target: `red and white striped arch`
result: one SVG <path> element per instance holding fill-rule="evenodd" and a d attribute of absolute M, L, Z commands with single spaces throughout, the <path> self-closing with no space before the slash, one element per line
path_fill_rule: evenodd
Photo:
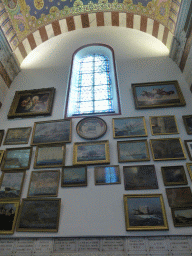
<path fill-rule="evenodd" d="M 21 42 L 15 50 L 14 53 L 20 64 L 29 53 L 39 45 L 49 39 L 55 36 L 68 32 L 84 28 L 104 26 L 114 26 L 125 27 L 131 29 L 136 29 L 149 34 L 157 38 L 158 39 L 170 49 L 173 37 L 173 34 L 169 30 L 169 29 L 158 22 L 147 17 L 129 13 L 109 12 L 97 12 L 99 13 L 84 14 L 68 17 L 64 19 L 60 20 L 56 20 L 50 24 L 40 28 L 36 31 L 27 36 L 27 38 Z"/>

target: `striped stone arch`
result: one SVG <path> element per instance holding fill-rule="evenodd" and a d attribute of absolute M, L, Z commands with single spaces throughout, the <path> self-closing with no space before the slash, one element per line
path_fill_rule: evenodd
<path fill-rule="evenodd" d="M 155 37 L 161 41 L 165 45 L 170 49 L 173 37 L 173 34 L 169 30 L 169 29 L 158 22 L 147 17 L 129 13 L 109 12 L 99 12 L 95 13 L 87 14 L 82 14 L 77 16 L 73 16 L 60 20 L 54 20 L 51 24 L 44 26 L 40 28 L 36 31 L 27 36 L 18 46 L 15 50 L 14 53 L 20 65 L 27 55 L 39 45 L 49 39 L 55 36 L 68 32 L 84 28 L 106 26 L 114 26 L 125 27 L 131 29 L 136 29 L 149 34 Z"/>

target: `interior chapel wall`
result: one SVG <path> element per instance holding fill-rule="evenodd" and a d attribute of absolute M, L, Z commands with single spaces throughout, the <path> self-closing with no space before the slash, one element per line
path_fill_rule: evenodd
<path fill-rule="evenodd" d="M 128 236 L 181 235 L 191 235 L 191 227 L 179 228 L 174 228 L 171 213 L 166 196 L 160 168 L 167 165 L 183 165 L 185 169 L 189 185 L 191 188 L 191 181 L 187 172 L 186 165 L 189 160 L 186 150 L 187 159 L 179 161 L 165 161 L 153 162 L 151 151 L 150 152 L 151 161 L 147 162 L 118 163 L 117 152 L 117 140 L 113 139 L 112 126 L 112 118 L 130 117 L 139 116 L 145 116 L 148 134 L 147 140 L 154 138 L 167 138 L 180 137 L 182 141 L 191 138 L 185 131 L 182 119 L 182 115 L 191 114 L 192 104 L 190 90 L 181 72 L 174 62 L 167 56 L 163 57 L 143 58 L 130 59 L 120 54 L 118 45 L 108 38 L 104 38 L 99 42 L 108 44 L 114 48 L 122 115 L 116 116 L 105 116 L 101 117 L 107 122 L 107 131 L 105 135 L 97 140 L 109 140 L 110 162 L 111 165 L 119 165 L 121 174 L 121 184 L 104 186 L 94 186 L 94 166 L 88 166 L 88 187 L 61 188 L 60 183 L 58 197 L 62 199 L 60 220 L 58 233 L 47 233 L 15 232 L 12 237 L 56 237 L 60 236 L 65 237 L 92 236 Z M 97 42 L 97 40 L 86 37 L 84 41 L 79 41 L 72 38 L 66 42 L 64 36 L 51 52 L 51 43 L 47 42 L 46 47 L 45 64 L 22 70 L 13 82 L 10 89 L 5 98 L 4 103 L 0 111 L 0 129 L 8 130 L 8 128 L 33 126 L 34 122 L 63 119 L 66 94 L 72 55 L 76 49 L 85 44 Z M 156 194 L 161 193 L 163 195 L 169 227 L 169 231 L 149 231 L 127 232 L 125 229 L 125 224 L 123 198 L 123 194 Z M 139 83 L 161 81 L 168 80 L 178 80 L 182 91 L 186 101 L 186 107 L 168 108 L 162 108 L 143 110 L 136 110 L 134 104 L 133 95 L 131 89 L 131 83 Z M 47 117 L 38 117 L 7 120 L 7 116 L 15 91 L 37 89 L 46 87 L 52 87 L 56 88 L 55 97 L 53 107 L 52 115 Z M 123 166 L 136 165 L 142 165 L 145 164 L 154 164 L 156 171 L 159 187 L 157 190 L 143 190 L 125 191 L 123 181 Z M 177 122 L 180 134 L 176 135 L 160 136 L 152 136 L 149 124 L 149 116 L 157 116 L 159 115 L 175 115 Z M 73 149 L 73 142 L 86 142 L 76 134 L 76 125 L 81 118 L 72 118 L 72 142 L 66 145 L 66 166 L 72 165 Z M 31 171 L 34 171 L 33 167 L 35 151 L 34 146 L 30 169 L 26 171 L 26 175 L 22 194 L 22 198 L 26 198 L 27 194 Z M 5 146 L 3 144 L 0 149 L 3 150 L 7 148 L 22 147 L 22 145 Z M 64 45 L 59 48 L 60 43 Z M 34 58 L 38 58 L 38 54 Z"/>

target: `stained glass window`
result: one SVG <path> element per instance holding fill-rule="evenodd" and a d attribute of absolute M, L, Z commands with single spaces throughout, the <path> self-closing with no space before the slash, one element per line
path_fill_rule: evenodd
<path fill-rule="evenodd" d="M 85 54 L 80 54 L 80 57 L 75 55 L 73 62 L 72 71 L 72 77 L 70 83 L 69 99 L 68 106 L 68 110 L 67 116 L 72 116 L 85 115 L 105 113 L 115 113 L 114 104 L 114 95 L 116 90 L 113 90 L 114 85 L 114 71 L 111 79 L 111 68 L 113 68 L 110 58 L 107 54 L 100 53 L 95 50 L 94 52 L 92 51 Z M 94 46 L 90 46 L 86 48 L 93 49 Z"/>

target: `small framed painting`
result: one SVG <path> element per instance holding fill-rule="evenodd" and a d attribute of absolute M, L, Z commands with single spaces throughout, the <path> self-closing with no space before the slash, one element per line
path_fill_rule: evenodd
<path fill-rule="evenodd" d="M 166 192 L 168 200 L 169 205 L 171 208 L 174 207 L 178 207 L 183 206 L 183 207 L 187 206 L 191 206 L 192 202 L 192 195 L 190 187 L 180 187 L 178 188 L 166 188 Z"/>
<path fill-rule="evenodd" d="M 135 108 L 138 109 L 156 108 L 169 107 L 175 107 L 184 106 L 187 104 L 186 103 L 181 90 L 179 86 L 178 81 L 164 81 L 162 82 L 143 83 L 137 84 L 132 84 L 132 88 L 135 104 Z"/>
<path fill-rule="evenodd" d="M 87 186 L 87 167 L 85 166 L 75 167 L 77 166 L 65 166 L 62 171 L 61 186 L 64 187 L 84 186 Z"/>
<path fill-rule="evenodd" d="M 10 200 L 20 199 L 21 194 L 24 180 L 25 175 L 25 171 L 11 171 L 7 172 L 2 172 L 1 180 L 0 185 L 0 200 L 5 200 L 3 199 Z"/>
<path fill-rule="evenodd" d="M 189 158 L 192 162 L 192 140 L 184 140 L 185 145 L 189 156 Z"/>
<path fill-rule="evenodd" d="M 35 157 L 34 164 L 34 168 L 44 168 L 57 167 L 61 167 L 65 165 L 65 154 L 66 148 L 65 144 L 53 144 L 51 145 L 40 145 L 36 147 Z"/>
<path fill-rule="evenodd" d="M 187 185 L 188 183 L 184 168 L 183 166 L 163 166 L 165 167 L 161 167 L 162 175 L 165 187 L 166 186 L 172 186 L 183 185 Z"/>
<path fill-rule="evenodd" d="M 112 119 L 113 125 L 113 137 L 116 138 L 120 138 L 139 137 L 146 137 L 147 135 L 147 131 L 146 126 L 145 119 L 142 115 L 141 117 L 134 117 L 118 118 L 114 118 Z"/>
<path fill-rule="evenodd" d="M 125 190 L 140 190 L 145 189 L 143 190 L 150 189 L 158 189 L 158 184 L 154 165 L 139 165 L 135 166 L 123 166 L 124 178 L 124 184 Z"/>
<path fill-rule="evenodd" d="M 165 139 L 151 139 L 150 142 L 152 154 L 155 161 L 178 160 L 185 160 L 186 158 L 186 157 L 182 143 L 180 138 L 167 138 Z"/>
<path fill-rule="evenodd" d="M 77 134 L 84 139 L 91 140 L 97 139 L 101 137 L 105 134 L 107 130 L 107 126 L 106 122 L 102 119 L 98 117 L 87 117 L 79 121 L 76 127 Z"/>
<path fill-rule="evenodd" d="M 8 119 L 22 117 L 42 116 L 47 115 L 51 115 L 52 109 L 55 90 L 55 88 L 51 87 L 53 88 L 45 88 L 32 90 L 16 91 L 16 92 L 8 114 Z"/>
<path fill-rule="evenodd" d="M 2 170 L 6 171 L 7 170 L 11 170 L 15 169 L 20 170 L 26 170 L 30 168 L 31 157 L 32 153 L 32 147 L 21 147 L 19 148 L 10 148 L 6 149 L 2 163 Z"/>
<path fill-rule="evenodd" d="M 9 128 L 7 131 L 4 142 L 2 143 L 5 145 L 28 144 L 29 139 L 31 132 L 32 127 L 24 127 L 20 128 Z"/>
<path fill-rule="evenodd" d="M 149 118 L 152 135 L 164 135 L 173 134 L 177 134 L 179 133 L 177 125 L 175 116 L 153 116 L 149 117 Z"/>
<path fill-rule="evenodd" d="M 191 179 L 192 181 L 192 163 L 188 163 L 186 164 L 187 168 L 187 169 Z"/>
<path fill-rule="evenodd" d="M 190 207 L 181 207 L 171 208 L 172 213 L 173 221 L 175 227 L 188 227 L 192 226 L 192 206 L 188 206 Z"/>
<path fill-rule="evenodd" d="M 45 171 L 32 171 L 30 181 L 28 192 L 28 197 L 56 197 L 58 193 L 58 188 L 60 175 L 60 171 L 58 170 L 47 170 Z"/>
<path fill-rule="evenodd" d="M 187 133 L 187 134 L 191 135 L 192 133 L 192 115 L 186 115 L 182 116 L 183 120 Z"/>
<path fill-rule="evenodd" d="M 0 234 L 4 234 L 9 235 L 14 233 L 16 223 L 19 207 L 19 201 L 15 201 L 9 200 L 11 201 L 1 201 L 0 204 Z"/>
<path fill-rule="evenodd" d="M 110 163 L 109 148 L 109 141 L 99 141 L 97 142 L 84 142 L 74 143 L 73 152 L 73 165 L 79 165 L 98 164 L 106 164 Z"/>
<path fill-rule="evenodd" d="M 95 185 L 105 185 L 120 184 L 121 182 L 120 174 L 120 170 L 118 165 L 114 165 L 116 166 L 102 166 L 94 167 L 95 179 Z"/>
<path fill-rule="evenodd" d="M 73 122 L 69 119 L 60 119 L 62 120 L 47 121 L 39 122 L 35 122 L 34 125 L 31 143 L 31 145 L 47 144 L 58 143 L 67 143 L 71 142 L 71 122 Z"/>
<path fill-rule="evenodd" d="M 131 162 L 146 161 L 150 161 L 149 149 L 148 148 L 147 140 L 132 140 L 128 141 L 119 141 L 117 142 L 118 158 L 119 163 L 124 162 Z"/>
<path fill-rule="evenodd" d="M 32 199 L 26 198 L 28 199 L 23 199 L 21 205 L 19 212 L 17 224 L 16 229 L 16 231 L 29 232 L 58 232 L 59 223 L 60 211 L 61 199 L 59 198 L 55 199 L 51 199 L 45 198 L 41 199 L 31 198 Z"/>
<path fill-rule="evenodd" d="M 3 139 L 4 134 L 4 130 L 0 130 L 0 147 Z"/>
<path fill-rule="evenodd" d="M 168 224 L 163 200 L 163 196 L 160 194 L 130 194 L 128 195 L 124 195 L 124 204 L 125 214 L 126 230 L 129 231 L 141 231 L 146 230 L 150 231 L 155 230 L 168 230 Z"/>

